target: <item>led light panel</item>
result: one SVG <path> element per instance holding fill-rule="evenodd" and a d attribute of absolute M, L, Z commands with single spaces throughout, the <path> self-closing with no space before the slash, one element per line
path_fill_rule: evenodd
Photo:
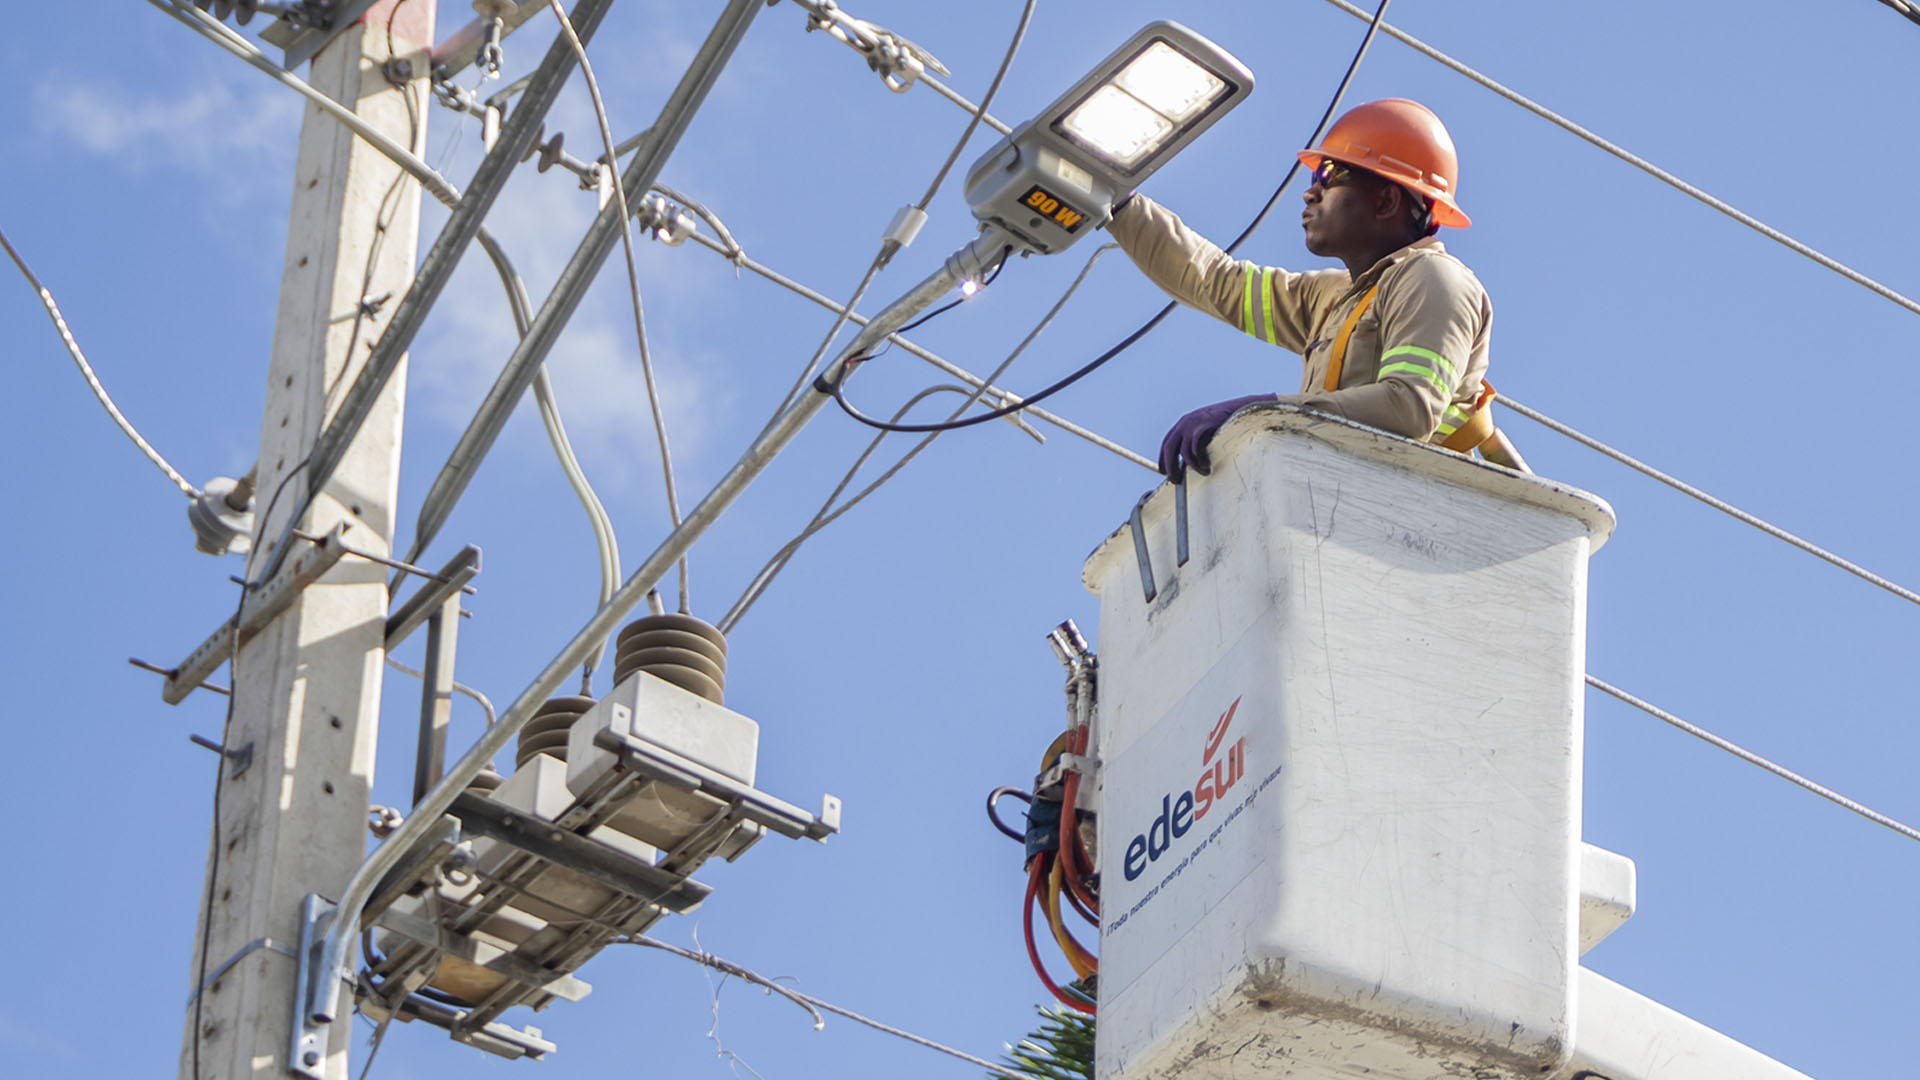
<path fill-rule="evenodd" d="M 1184 122 L 1208 106 L 1226 90 L 1226 84 L 1209 71 L 1163 41 L 1157 41 L 1121 71 L 1115 80 L 1116 84 L 1137 99 L 1176 124 Z"/>
<path fill-rule="evenodd" d="M 1175 130 L 1174 123 L 1115 85 L 1110 84 L 1102 87 L 1060 121 L 1062 129 L 1122 167 L 1130 167 L 1162 144 Z"/>

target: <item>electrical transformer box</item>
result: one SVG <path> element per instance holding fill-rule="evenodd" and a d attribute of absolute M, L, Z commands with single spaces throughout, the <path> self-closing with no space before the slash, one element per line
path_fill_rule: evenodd
<path fill-rule="evenodd" d="M 1587 558 L 1612 529 L 1611 509 L 1592 495 L 1325 417 L 1273 405 L 1242 412 L 1212 442 L 1213 474 L 1162 487 L 1085 564 L 1084 583 L 1099 599 L 1098 807 L 1101 928 L 1097 1075 L 1102 1080 L 1292 1077 L 1541 1079 L 1568 1063 L 1579 943 L 1579 793 Z"/>

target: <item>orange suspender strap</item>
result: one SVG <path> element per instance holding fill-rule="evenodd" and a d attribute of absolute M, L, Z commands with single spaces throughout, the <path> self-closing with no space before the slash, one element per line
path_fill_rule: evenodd
<path fill-rule="evenodd" d="M 1324 382 L 1324 389 L 1330 392 L 1338 389 L 1348 342 L 1359 319 L 1373 301 L 1379 289 L 1377 285 L 1366 293 L 1356 305 L 1343 323 L 1334 341 Z"/>
<path fill-rule="evenodd" d="M 1471 416 L 1441 442 L 1443 449 L 1469 455 L 1496 434 L 1490 406 L 1497 395 L 1492 385 L 1483 380 L 1482 389 L 1474 403 Z M 1330 392 L 1338 389 L 1348 342 L 1360 318 L 1370 306 L 1378 291 L 1377 285 L 1365 294 L 1345 319 L 1334 341 L 1324 382 L 1324 389 Z"/>

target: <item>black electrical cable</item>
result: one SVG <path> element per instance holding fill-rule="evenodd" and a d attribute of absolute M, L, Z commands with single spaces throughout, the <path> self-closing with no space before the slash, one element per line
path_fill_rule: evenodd
<path fill-rule="evenodd" d="M 979 291 L 991 285 L 999 276 L 1013 252 L 1013 247 L 1004 248 L 999 260 L 979 281 L 975 293 L 966 295 L 933 309 L 896 330 L 895 334 L 903 333 L 921 326 L 964 303 Z M 861 363 L 880 357 L 892 347 L 892 340 L 886 340 L 876 351 L 848 362 Z"/>
<path fill-rule="evenodd" d="M 1011 796 L 1021 799 L 1029 804 L 1033 803 L 1033 796 L 1023 790 L 1010 786 L 1002 786 L 989 793 L 986 803 L 986 814 L 997 830 L 1017 842 L 1025 843 L 1025 834 L 1006 825 L 997 815 L 997 803 L 1002 797 Z"/>
<path fill-rule="evenodd" d="M 965 302 L 972 297 L 970 293 L 936 308 L 901 327 L 894 333 L 902 333 L 919 327 Z M 993 284 L 1004 268 L 1013 251 L 1012 246 L 1003 249 L 1000 259 L 993 268 L 978 281 L 978 288 L 983 289 Z"/>
<path fill-rule="evenodd" d="M 863 425 L 890 432 L 913 433 L 943 432 L 979 425 L 1019 412 L 1064 390 L 1109 362 L 1158 326 L 1179 305 L 1170 301 L 1132 333 L 1085 365 L 1047 387 L 1012 404 L 959 420 L 930 424 L 904 424 L 880 420 L 861 413 L 844 396 L 844 375 L 830 380 L 825 372 L 814 383 L 816 390 L 830 394 L 844 413 Z M 1384 16 L 1391 0 L 1381 0 L 1362 41 L 1306 145 L 1317 143 L 1339 105 Z M 1252 221 L 1223 250 L 1231 255 L 1261 226 L 1301 168 L 1297 159 Z M 843 373 L 869 357 L 848 359 L 843 365 Z"/>

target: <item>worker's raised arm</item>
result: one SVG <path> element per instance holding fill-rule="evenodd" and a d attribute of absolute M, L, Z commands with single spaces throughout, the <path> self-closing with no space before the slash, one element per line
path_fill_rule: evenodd
<path fill-rule="evenodd" d="M 1157 285 L 1180 302 L 1211 315 L 1259 339 L 1297 353 L 1303 351 L 1310 336 L 1312 314 L 1345 287 L 1346 274 L 1336 271 L 1294 273 L 1235 259 L 1185 225 L 1175 213 L 1137 193 L 1118 210 L 1107 228 L 1126 254 Z"/>

